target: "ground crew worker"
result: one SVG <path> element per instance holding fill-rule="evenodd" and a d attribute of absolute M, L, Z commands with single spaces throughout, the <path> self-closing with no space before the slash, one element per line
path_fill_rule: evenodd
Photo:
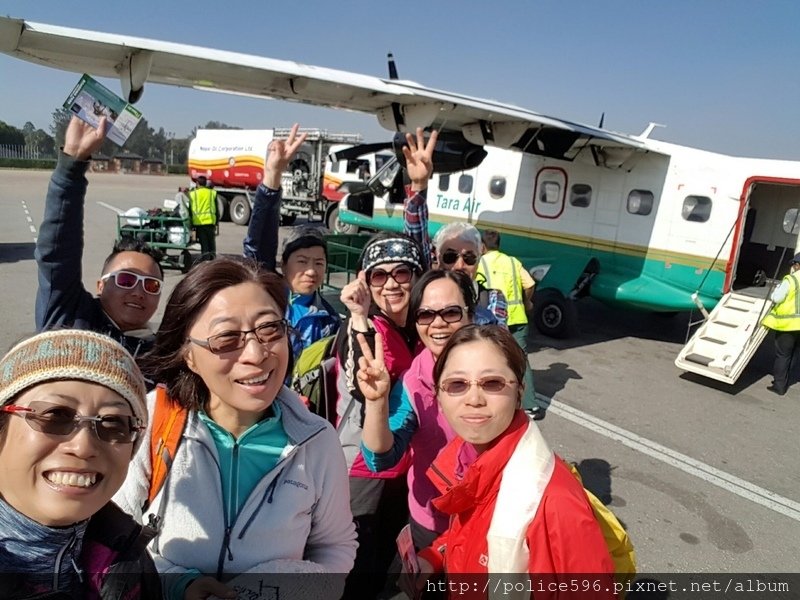
<path fill-rule="evenodd" d="M 484 278 L 486 287 L 502 290 L 506 298 L 508 307 L 507 326 L 518 344 L 527 354 L 528 320 L 526 311 L 532 309 L 532 301 L 535 283 L 533 279 L 517 258 L 505 254 L 500 251 L 500 233 L 495 230 L 486 230 L 481 234 L 485 251 L 479 262 L 478 279 Z M 525 389 L 521 406 L 536 417 L 543 418 L 547 406 L 536 399 L 535 395 L 532 370 L 528 367 L 525 377 Z"/>
<path fill-rule="evenodd" d="M 209 187 L 206 176 L 198 176 L 197 181 L 197 186 L 189 192 L 191 221 L 201 248 L 201 260 L 209 259 L 216 257 L 216 244 L 215 240 L 218 216 L 217 211 L 217 192 Z"/>
<path fill-rule="evenodd" d="M 786 393 L 789 382 L 789 375 L 800 346 L 800 271 L 800 252 L 793 257 L 790 266 L 790 271 L 783 279 L 781 283 L 773 292 L 771 298 L 774 304 L 770 311 L 763 320 L 762 324 L 775 332 L 775 359 L 773 369 L 773 382 L 767 389 L 781 396 Z"/>

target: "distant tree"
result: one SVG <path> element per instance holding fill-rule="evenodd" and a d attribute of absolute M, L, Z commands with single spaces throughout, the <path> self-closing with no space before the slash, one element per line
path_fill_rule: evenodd
<path fill-rule="evenodd" d="M 52 112 L 52 122 L 50 126 L 50 131 L 54 140 L 55 147 L 59 148 L 63 147 L 66 129 L 72 117 L 72 113 L 67 109 L 63 108 L 59 108 Z"/>
<path fill-rule="evenodd" d="M 13 126 L 9 125 L 4 122 L 0 121 L 0 144 L 13 145 L 25 145 L 25 137 L 23 131 Z"/>
<path fill-rule="evenodd" d="M 35 133 L 36 129 L 35 125 L 32 122 L 28 121 L 23 125 L 22 131 L 25 137 L 25 144 L 29 146 L 33 146 L 32 142 L 33 134 Z"/>
<path fill-rule="evenodd" d="M 198 129 L 242 129 L 241 127 L 228 125 L 224 123 L 216 121 L 209 121 L 203 126 L 195 126 L 192 130 L 189 137 L 194 138 Z"/>

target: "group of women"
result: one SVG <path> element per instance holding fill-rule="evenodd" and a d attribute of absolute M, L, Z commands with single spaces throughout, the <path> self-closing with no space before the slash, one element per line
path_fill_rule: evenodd
<path fill-rule="evenodd" d="M 171 292 L 153 348 L 140 361 L 173 403 L 186 412 L 186 423 L 163 486 L 151 503 L 148 498 L 153 471 L 150 442 L 156 391 L 147 396 L 139 368 L 119 344 L 94 333 L 66 330 L 40 334 L 15 346 L 0 362 L 0 518 L 8 534 L 0 542 L 0 574 L 19 579 L 10 597 L 95 598 L 236 598 L 244 574 L 338 574 L 304 590 L 302 598 L 375 597 L 383 586 L 399 528 L 408 521 L 419 558 L 410 584 L 413 594 L 438 573 L 613 573 L 613 565 L 581 485 L 547 446 L 537 427 L 519 407 L 527 358 L 503 326 L 472 324 L 477 300 L 471 277 L 457 271 L 429 270 L 430 257 L 414 239 L 402 234 L 378 234 L 364 248 L 357 277 L 341 293 L 349 313 L 337 342 L 337 421 L 335 426 L 308 411 L 302 399 L 284 385 L 294 355 L 287 317 L 288 289 L 285 280 L 252 260 L 221 257 L 196 265 Z M 405 150 L 413 192 L 423 192 L 430 176 L 433 144 L 418 133 Z"/>

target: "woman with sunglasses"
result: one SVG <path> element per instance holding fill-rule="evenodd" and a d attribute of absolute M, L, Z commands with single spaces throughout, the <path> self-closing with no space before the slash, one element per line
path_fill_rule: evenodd
<path fill-rule="evenodd" d="M 361 387 L 366 400 L 364 430 L 362 438 L 362 451 L 368 467 L 377 472 L 392 468 L 402 458 L 407 448 L 411 447 L 413 460 L 407 476 L 411 535 L 417 550 L 425 547 L 447 529 L 448 517 L 435 509 L 430 502 L 439 494 L 427 477 L 426 471 L 439 452 L 455 435 L 438 408 L 433 379 L 434 364 L 450 338 L 461 328 L 472 323 L 476 305 L 472 282 L 468 275 L 459 271 L 436 270 L 425 273 L 413 288 L 409 307 L 419 338 L 424 346 L 402 377 L 402 385 L 395 385 L 385 396 L 375 397 L 370 387 Z M 363 386 L 363 373 L 359 371 L 359 383 Z"/>
<path fill-rule="evenodd" d="M 373 352 L 379 333 L 388 374 L 394 383 L 410 365 L 418 344 L 415 332 L 407 321 L 408 309 L 412 286 L 424 269 L 423 253 L 415 240 L 401 233 L 384 232 L 376 235 L 366 244 L 358 261 L 358 276 L 341 291 L 341 299 L 350 313 L 337 340 L 337 428 L 350 475 L 351 508 L 357 525 L 359 547 L 356 563 L 347 584 L 345 598 L 372 598 L 383 586 L 384 575 L 395 554 L 395 537 L 407 520 L 405 474 L 409 463 L 407 458 L 393 469 L 376 474 L 367 467 L 360 450 L 364 415 L 364 400 L 356 380 L 361 348 L 356 337 L 362 333 Z"/>
<path fill-rule="evenodd" d="M 94 332 L 64 329 L 39 334 L 14 346 L 0 361 L 0 555 L 0 595 L 4 598 L 93 598 L 126 600 L 160 598 L 161 590 L 155 568 L 145 548 L 149 537 L 142 528 L 110 501 L 123 482 L 137 447 L 141 445 L 148 417 L 145 402 L 145 383 L 130 353 L 111 338 Z"/>
<path fill-rule="evenodd" d="M 419 554 L 420 575 L 415 583 L 421 590 L 428 575 L 445 572 L 451 582 L 461 575 L 478 589 L 486 590 L 486 577 L 496 573 L 504 583 L 519 582 L 527 585 L 529 576 L 545 585 L 570 581 L 561 574 L 591 573 L 594 580 L 600 582 L 600 590 L 592 589 L 593 597 L 613 598 L 613 563 L 602 534 L 582 486 L 562 460 L 551 451 L 535 423 L 520 408 L 526 358 L 507 328 L 473 325 L 459 329 L 449 340 L 434 367 L 434 382 L 441 411 L 457 436 L 444 448 L 428 470 L 428 477 L 442 494 L 432 504 L 451 519 L 447 532 Z"/>
<path fill-rule="evenodd" d="M 132 471 L 116 500 L 139 520 L 158 514 L 160 530 L 150 546 L 158 571 L 164 575 L 166 598 L 188 600 L 217 596 L 223 598 L 235 597 L 233 575 L 247 573 L 330 573 L 330 578 L 318 579 L 317 597 L 336 599 L 342 594 L 343 576 L 352 566 L 356 548 L 343 455 L 331 424 L 309 412 L 296 394 L 282 386 L 292 357 L 285 318 L 287 299 L 286 284 L 280 276 L 260 268 L 254 261 L 222 257 L 196 265 L 175 288 L 169 299 L 153 350 L 143 358 L 174 403 L 188 411 L 186 424 L 162 489 L 144 512 L 152 474 L 150 447 L 143 448 L 136 456 Z"/>

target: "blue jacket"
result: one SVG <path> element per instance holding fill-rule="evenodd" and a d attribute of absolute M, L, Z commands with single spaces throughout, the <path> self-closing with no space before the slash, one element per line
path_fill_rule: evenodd
<path fill-rule="evenodd" d="M 287 310 L 287 319 L 296 334 L 292 339 L 293 352 L 296 359 L 305 348 L 322 338 L 336 334 L 341 324 L 341 319 L 333 307 L 323 298 L 319 292 L 315 292 L 308 307 L 308 311 L 298 318 L 294 318 L 293 311 L 293 304 L 302 297 L 290 292 L 289 303 Z"/>
<path fill-rule="evenodd" d="M 38 286 L 35 309 L 35 323 L 37 331 L 65 327 L 94 331 L 108 335 L 121 343 L 134 357 L 148 351 L 152 345 L 152 336 L 142 338 L 124 334 L 103 311 L 100 301 L 85 289 L 82 282 L 82 259 L 84 247 L 84 205 L 88 183 L 85 174 L 90 162 L 77 160 L 60 152 L 56 168 L 52 174 L 45 203 L 44 217 L 39 229 L 35 253 L 38 270 Z"/>

